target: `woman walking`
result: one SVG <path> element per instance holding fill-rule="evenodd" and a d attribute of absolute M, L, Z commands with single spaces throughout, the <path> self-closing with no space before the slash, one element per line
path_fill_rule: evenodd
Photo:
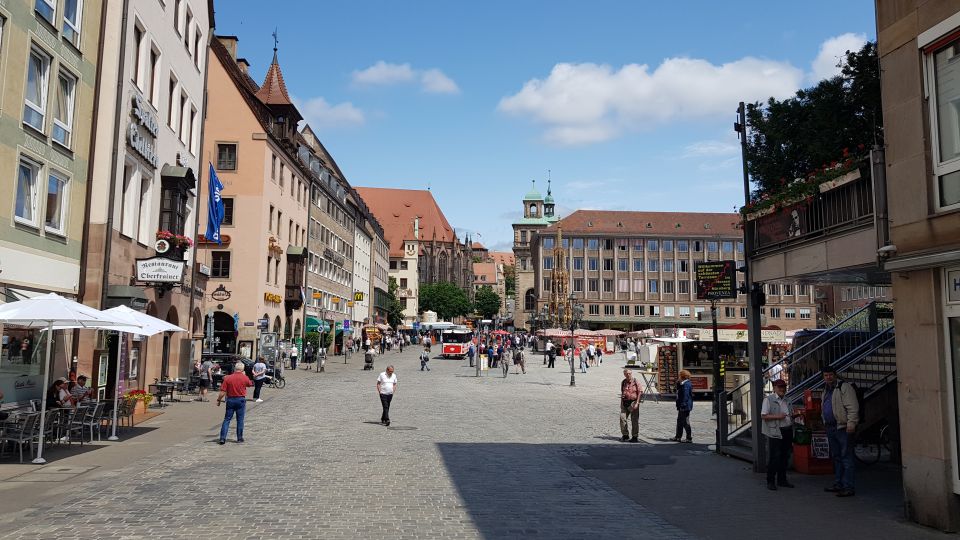
<path fill-rule="evenodd" d="M 685 431 L 686 437 L 682 442 L 691 443 L 692 439 L 691 427 L 689 421 L 689 417 L 693 406 L 691 373 L 687 370 L 681 370 L 679 373 L 679 379 L 677 383 L 676 400 L 676 407 L 678 411 L 675 436 L 672 440 L 676 442 L 681 442 L 681 436 Z"/>

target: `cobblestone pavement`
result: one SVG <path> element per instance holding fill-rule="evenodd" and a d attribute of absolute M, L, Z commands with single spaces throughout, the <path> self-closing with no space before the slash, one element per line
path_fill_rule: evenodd
<path fill-rule="evenodd" d="M 759 476 L 744 471 L 743 463 L 710 455 L 705 446 L 713 437 L 708 403 L 697 402 L 693 416 L 695 445 L 675 445 L 660 441 L 672 435 L 675 413 L 672 403 L 645 402 L 641 411 L 642 443 L 620 444 L 617 414 L 620 369 L 610 361 L 584 375 L 576 373 L 577 387 L 569 387 L 569 370 L 544 368 L 536 357 L 528 362 L 528 374 L 501 376 L 499 371 L 477 378 L 464 361 L 433 359 L 430 372 L 420 372 L 416 348 L 378 357 L 376 371 L 362 371 L 359 354 L 346 365 L 332 357 L 324 374 L 302 371 L 289 374 L 286 390 L 265 390 L 265 403 L 248 403 L 245 442 L 219 446 L 214 426 L 130 465 L 85 481 L 82 476 L 68 482 L 72 496 L 22 513 L 3 532 L 5 538 L 93 537 L 98 538 L 349 538 L 372 537 L 417 538 L 585 538 L 589 537 L 634 538 L 744 537 L 749 512 L 755 511 L 748 499 L 767 495 L 758 491 Z M 697 478 L 694 473 L 735 495 L 745 491 L 743 511 L 732 513 L 724 528 L 703 527 L 697 519 Z M 374 379 L 388 362 L 396 365 L 399 383 L 391 413 L 393 426 L 379 426 L 380 409 Z M 880 512 L 881 524 L 889 532 L 927 533 Z M 717 477 L 714 465 L 722 465 L 725 477 Z"/>

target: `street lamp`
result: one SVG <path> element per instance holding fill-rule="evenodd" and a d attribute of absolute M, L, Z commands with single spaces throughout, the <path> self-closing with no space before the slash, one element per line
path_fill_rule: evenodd
<path fill-rule="evenodd" d="M 576 303 L 574 295 L 571 293 L 569 297 L 569 301 L 571 308 L 570 331 L 571 329 L 571 356 L 570 365 L 571 375 L 570 386 L 575 388 L 575 373 L 573 353 L 574 349 L 573 345 L 575 342 L 575 331 L 583 316 L 583 307 L 581 303 Z"/>

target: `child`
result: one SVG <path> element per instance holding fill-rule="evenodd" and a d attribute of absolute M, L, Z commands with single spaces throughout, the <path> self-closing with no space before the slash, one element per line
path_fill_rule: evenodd
<path fill-rule="evenodd" d="M 420 356 L 421 370 L 422 372 L 425 368 L 427 372 L 430 370 L 428 363 L 430 359 L 428 351 L 426 349 L 422 351 Z"/>

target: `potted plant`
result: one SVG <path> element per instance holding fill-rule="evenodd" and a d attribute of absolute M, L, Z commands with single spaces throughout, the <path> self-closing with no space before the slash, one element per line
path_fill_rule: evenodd
<path fill-rule="evenodd" d="M 156 234 L 156 239 L 166 241 L 169 245 L 169 250 L 167 254 L 172 254 L 182 256 L 186 250 L 193 246 L 193 240 L 184 235 L 177 234 L 167 230 L 159 230 Z"/>
<path fill-rule="evenodd" d="M 135 412 L 139 412 L 141 413 L 146 411 L 152 401 L 154 396 L 148 392 L 142 389 L 134 389 L 136 390 L 131 390 L 123 394 L 123 399 L 128 401 L 135 402 L 136 409 Z"/>

